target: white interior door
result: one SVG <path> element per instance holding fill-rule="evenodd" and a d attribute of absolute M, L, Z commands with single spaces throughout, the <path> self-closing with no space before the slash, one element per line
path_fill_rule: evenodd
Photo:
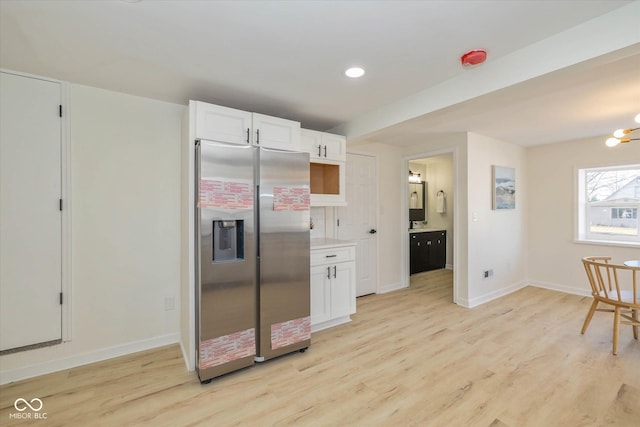
<path fill-rule="evenodd" d="M 59 200 L 61 195 L 61 119 L 58 114 L 61 101 L 61 84 L 2 72 L 0 83 L 0 207 L 0 351 L 61 339 L 61 318 L 62 312 L 60 300 L 62 267 L 61 252 L 61 216 Z"/>
<path fill-rule="evenodd" d="M 376 261 L 377 253 L 376 222 L 377 190 L 376 159 L 370 156 L 347 153 L 346 180 L 346 196 L 347 206 L 338 208 L 338 238 L 357 242 L 356 251 L 356 297 L 377 292 L 377 265 Z"/>

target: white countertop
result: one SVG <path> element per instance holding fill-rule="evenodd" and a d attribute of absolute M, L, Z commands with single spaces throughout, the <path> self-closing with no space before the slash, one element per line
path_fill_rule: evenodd
<path fill-rule="evenodd" d="M 410 234 L 413 233 L 429 232 L 438 231 L 445 231 L 445 229 L 439 228 L 413 228 L 415 229 L 410 229 L 408 230 Z"/>
<path fill-rule="evenodd" d="M 334 239 L 328 238 L 311 238 L 310 241 L 310 247 L 313 251 L 313 249 L 321 249 L 339 247 L 348 246 L 352 246 L 357 243 L 353 241 Z"/>

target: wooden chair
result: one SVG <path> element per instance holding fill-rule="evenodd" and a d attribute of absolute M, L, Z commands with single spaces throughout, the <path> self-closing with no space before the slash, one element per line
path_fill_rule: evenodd
<path fill-rule="evenodd" d="M 592 290 L 593 301 L 583 325 L 581 334 L 585 333 L 593 316 L 596 311 L 606 311 L 614 313 L 613 332 L 613 355 L 617 354 L 620 323 L 632 326 L 634 339 L 638 339 L 638 330 L 640 326 L 638 315 L 640 308 L 640 297 L 638 279 L 638 272 L 640 268 L 614 264 L 610 263 L 611 257 L 599 256 L 590 256 L 582 259 Z M 613 307 L 606 309 L 596 308 L 600 302 Z M 633 290 L 622 289 L 628 287 Z"/>

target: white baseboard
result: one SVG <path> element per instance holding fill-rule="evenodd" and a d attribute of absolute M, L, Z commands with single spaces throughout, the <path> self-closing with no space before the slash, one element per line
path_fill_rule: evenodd
<path fill-rule="evenodd" d="M 552 283 L 544 282 L 533 281 L 529 281 L 529 285 L 536 287 L 572 294 L 583 296 L 591 296 L 591 289 L 586 287 L 582 288 L 583 287 L 577 288 L 569 286 Z"/>
<path fill-rule="evenodd" d="M 397 283 L 390 284 L 382 286 L 378 288 L 378 293 L 380 294 L 389 292 L 408 287 L 409 286 L 403 286 L 401 282 L 397 282 Z"/>
<path fill-rule="evenodd" d="M 505 288 L 494 291 L 488 293 L 471 299 L 461 298 L 458 299 L 458 305 L 468 308 L 472 308 L 496 299 L 502 297 L 519 290 L 530 284 L 526 281 L 522 281 Z"/>
<path fill-rule="evenodd" d="M 50 360 L 45 362 L 10 370 L 0 370 L 0 384 L 4 384 L 38 376 L 96 362 L 151 349 L 167 345 L 178 343 L 180 338 L 179 333 L 174 333 L 147 339 L 96 350 L 76 355 L 55 360 Z"/>
<path fill-rule="evenodd" d="M 195 371 L 195 366 L 193 366 L 194 364 L 190 361 L 182 340 L 179 341 L 181 351 L 183 356 L 183 360 L 184 360 L 187 371 Z"/>
<path fill-rule="evenodd" d="M 311 333 L 315 332 L 336 326 L 346 323 L 351 322 L 350 316 L 343 316 L 338 318 L 337 318 L 324 322 L 319 323 L 311 326 Z"/>
<path fill-rule="evenodd" d="M 449 270 L 453 270 L 453 264 L 445 264 L 445 269 Z"/>

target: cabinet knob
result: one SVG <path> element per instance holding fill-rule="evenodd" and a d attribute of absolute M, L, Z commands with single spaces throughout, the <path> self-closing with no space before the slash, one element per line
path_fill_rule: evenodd
<path fill-rule="evenodd" d="M 373 234 L 377 233 L 377 230 L 375 229 L 371 229 L 369 232 L 369 234 Z"/>

